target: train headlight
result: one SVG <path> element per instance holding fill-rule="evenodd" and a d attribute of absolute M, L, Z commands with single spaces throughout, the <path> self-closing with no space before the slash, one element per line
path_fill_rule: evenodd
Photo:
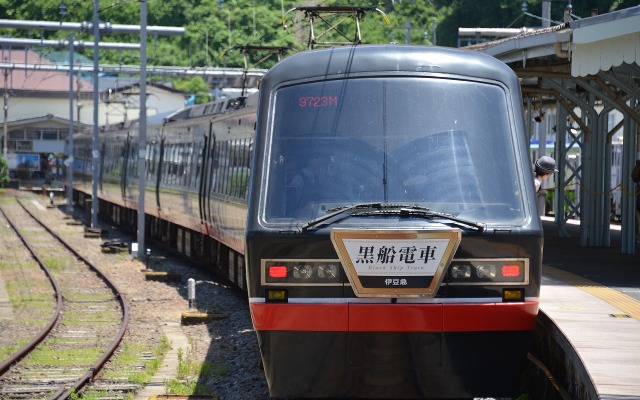
<path fill-rule="evenodd" d="M 304 265 L 295 265 L 293 271 L 293 277 L 296 279 L 304 279 L 302 280 L 310 279 L 313 275 L 313 268 L 311 265 L 307 264 L 302 264 Z"/>
<path fill-rule="evenodd" d="M 317 285 L 321 286 L 326 285 L 342 285 L 342 280 L 341 275 L 342 267 L 339 260 L 262 260 L 262 285 Z"/>
<path fill-rule="evenodd" d="M 448 270 L 448 279 L 444 284 L 453 285 L 520 285 L 529 283 L 529 259 L 517 259 L 453 259 Z"/>
<path fill-rule="evenodd" d="M 468 265 L 452 265 L 450 270 L 451 276 L 452 278 L 457 280 L 464 279 L 469 279 L 471 276 L 471 267 Z"/>
<path fill-rule="evenodd" d="M 476 268 L 478 278 L 482 279 L 485 278 L 492 279 L 496 277 L 496 266 L 491 264 L 486 264 L 488 265 L 478 265 Z"/>
<path fill-rule="evenodd" d="M 338 269 L 336 264 L 326 264 L 324 265 L 320 265 L 318 268 L 318 275 L 320 278 L 327 279 L 332 279 L 337 277 L 338 273 Z"/>

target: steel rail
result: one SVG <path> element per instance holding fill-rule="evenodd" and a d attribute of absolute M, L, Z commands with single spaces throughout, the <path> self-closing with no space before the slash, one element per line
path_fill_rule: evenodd
<path fill-rule="evenodd" d="M 60 400 L 69 398 L 72 393 L 80 393 L 85 385 L 97 377 L 106 363 L 113 354 L 121 342 L 126 332 L 129 320 L 129 314 L 128 305 L 125 297 L 112 280 L 97 267 L 82 255 L 60 236 L 44 224 L 35 216 L 16 198 L 19 205 L 36 221 L 49 233 L 54 237 L 79 259 L 100 276 L 107 284 L 111 288 L 121 305 L 123 314 L 122 324 L 115 339 L 112 341 L 107 349 L 99 359 L 91 366 L 85 374 L 69 387 L 62 386 L 49 400 Z"/>
<path fill-rule="evenodd" d="M 52 285 L 54 290 L 54 294 L 56 298 L 56 308 L 51 318 L 45 327 L 28 343 L 12 355 L 6 360 L 0 364 L 0 377 L 2 377 L 10 370 L 12 366 L 23 358 L 48 336 L 59 320 L 61 312 L 63 300 L 61 292 L 58 284 L 51 272 L 46 266 L 44 262 L 36 253 L 6 214 L 0 205 L 0 211 L 18 237 L 29 251 L 34 259 L 45 273 Z"/>

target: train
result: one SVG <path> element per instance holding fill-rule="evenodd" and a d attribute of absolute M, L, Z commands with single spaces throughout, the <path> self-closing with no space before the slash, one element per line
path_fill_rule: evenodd
<path fill-rule="evenodd" d="M 257 103 L 257 94 L 244 97 L 227 98 L 219 101 L 191 106 L 158 118 L 149 118 L 146 147 L 143 151 L 146 157 L 145 236 L 172 249 L 226 279 L 238 288 L 245 289 L 245 279 L 243 261 L 249 179 L 252 162 Z M 104 128 L 99 134 L 99 155 L 96 160 L 98 171 L 97 188 L 99 216 L 126 230 L 136 233 L 139 195 L 138 159 L 139 155 L 139 126 L 134 122 Z M 75 203 L 90 210 L 93 191 L 93 132 L 74 134 L 73 181 Z"/>
<path fill-rule="evenodd" d="M 302 52 L 283 59 L 265 74 L 257 94 L 188 108 L 147 129 L 146 234 L 206 265 L 246 291 L 271 398 L 442 398 L 517 397 L 522 386 L 530 339 L 536 324 L 539 302 L 543 241 L 542 226 L 538 213 L 518 78 L 507 65 L 489 56 L 458 49 L 404 45 L 355 45 Z M 100 134 L 99 207 L 101 216 L 134 228 L 138 194 L 136 131 L 134 127 Z M 74 164 L 78 197 L 90 197 L 91 139 L 80 135 L 75 139 Z"/>

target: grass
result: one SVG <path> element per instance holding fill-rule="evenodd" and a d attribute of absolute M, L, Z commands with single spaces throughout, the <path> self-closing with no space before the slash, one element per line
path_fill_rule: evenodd
<path fill-rule="evenodd" d="M 90 345 L 95 345 L 99 342 L 100 338 L 94 337 L 65 337 L 61 338 L 60 337 L 56 338 L 48 338 L 46 342 L 52 346 L 70 346 L 87 345 L 92 344 Z"/>
<path fill-rule="evenodd" d="M 126 343 L 119 349 L 112 361 L 111 361 L 102 376 L 106 379 L 112 379 L 125 380 L 130 383 L 142 385 L 147 383 L 159 368 L 162 359 L 166 354 L 170 346 L 167 338 L 163 336 L 159 345 L 152 348 L 141 345 L 134 345 Z M 150 354 L 154 357 L 144 357 L 145 354 Z"/>
<path fill-rule="evenodd" d="M 26 338 L 24 339 L 16 340 L 13 344 L 8 346 L 2 347 L 0 347 L 0 361 L 6 360 L 16 352 L 30 341 L 30 340 Z"/>
<path fill-rule="evenodd" d="M 98 400 L 106 398 L 110 398 L 108 391 L 100 390 L 100 391 L 92 389 L 88 389 L 80 394 L 74 392 L 70 394 L 69 399 L 72 400 Z M 135 400 L 135 393 L 127 393 L 123 399 L 126 400 Z"/>
<path fill-rule="evenodd" d="M 102 322 L 112 322 L 115 320 L 119 321 L 122 317 L 122 313 L 116 310 L 107 310 L 103 311 L 88 312 L 80 311 L 79 312 L 69 311 L 65 312 L 65 324 L 69 323 L 72 324 L 77 321 L 84 322 L 93 322 L 97 323 Z"/>
<path fill-rule="evenodd" d="M 54 367 L 70 367 L 91 366 L 103 353 L 105 349 L 90 348 L 92 349 L 71 349 L 61 350 L 52 348 L 48 343 L 47 345 L 37 347 L 34 352 L 27 357 L 24 362 L 25 367 L 45 366 Z"/>
<path fill-rule="evenodd" d="M 154 347 L 143 345 L 124 344 L 116 353 L 105 369 L 102 376 L 106 380 L 118 380 L 141 386 L 147 383 L 159 368 L 162 359 L 170 347 L 168 340 L 163 336 L 160 343 Z M 45 346 L 38 349 L 35 354 L 26 361 L 25 365 L 47 365 L 51 367 L 65 367 L 89 365 L 100 356 L 102 351 L 97 349 L 85 350 L 72 349 L 61 352 L 51 348 L 59 345 L 61 341 L 54 343 L 47 343 L 53 347 Z M 74 393 L 68 398 L 78 400 L 96 400 L 107 397 L 109 393 L 103 390 L 94 390 L 90 389 L 80 394 Z M 135 393 L 126 393 L 124 400 L 135 400 Z M 144 357 L 148 354 L 152 357 Z M 85 359 L 89 360 L 83 363 Z"/>
<path fill-rule="evenodd" d="M 59 256 L 55 257 L 47 256 L 42 257 L 42 258 L 45 265 L 53 272 L 57 272 L 65 270 L 69 265 L 72 265 L 73 259 L 69 256 L 65 256 L 61 257 Z"/>
<path fill-rule="evenodd" d="M 25 262 L 21 260 L 26 256 L 13 249 L 9 242 L 0 243 L 0 253 L 4 253 L 0 265 L 0 274 L 7 285 L 7 291 L 16 313 L 29 310 L 28 314 L 24 313 L 20 314 L 20 324 L 25 326 L 29 323 L 43 325 L 48 322 L 51 312 L 55 306 L 55 299 L 52 295 L 51 285 L 35 262 Z M 166 337 L 162 337 L 160 343 L 132 344 L 123 344 L 114 355 L 104 371 L 102 377 L 141 386 L 149 382 L 158 369 L 170 346 Z M 103 349 L 98 349 L 97 339 L 97 338 L 60 338 L 48 341 L 31 355 L 24 360 L 25 365 L 33 367 L 47 366 L 57 368 L 89 366 L 102 355 Z M 65 324 L 73 324 L 77 321 L 93 321 L 98 324 L 104 320 L 112 320 L 120 315 L 114 310 L 100 310 L 90 313 L 73 310 L 65 313 Z M 114 296 L 110 293 L 84 293 L 75 291 L 64 296 L 71 303 L 88 301 L 97 302 L 113 300 Z M 63 271 L 75 263 L 73 257 L 52 254 L 41 256 L 51 271 Z M 6 359 L 31 339 L 30 337 L 16 338 L 5 346 L 0 346 L 0 361 Z M 71 394 L 71 399 L 99 399 L 108 394 L 103 391 L 88 390 L 80 394 Z M 10 230 L 4 226 L 0 226 L 0 236 L 9 235 Z M 1 203 L 16 203 L 13 198 L 0 198 Z M 135 400 L 135 395 L 132 393 L 124 395 L 126 400 Z M 123 260 L 130 258 L 129 254 L 122 253 L 117 256 Z M 93 347 L 88 349 L 72 349 L 79 345 Z M 24 331 L 33 330 L 29 328 Z"/>
<path fill-rule="evenodd" d="M 206 387 L 204 383 L 217 380 L 220 378 L 228 375 L 228 367 L 223 363 L 199 362 L 192 362 L 185 359 L 182 349 L 178 350 L 178 369 L 176 378 L 165 381 L 164 385 L 167 394 L 174 395 L 206 395 L 211 393 L 210 389 Z"/>
<path fill-rule="evenodd" d="M 28 308 L 30 317 L 39 317 L 47 319 L 51 316 L 56 304 L 53 294 L 51 286 L 48 282 L 31 282 L 28 288 L 25 288 L 25 282 L 8 282 L 5 286 L 9 294 L 9 298 L 15 310 L 19 310 L 23 308 Z"/>
<path fill-rule="evenodd" d="M 32 339 L 36 333 L 42 329 L 50 320 L 56 304 L 52 286 L 44 273 L 37 264 L 31 260 L 27 252 L 18 245 L 19 241 L 9 237 L 10 235 L 7 228 L 7 236 L 3 236 L 5 229 L 1 229 L 0 234 L 4 238 L 0 240 L 0 252 L 2 256 L 0 262 L 0 277 L 4 282 L 7 295 L 12 307 L 13 319 L 6 321 L 7 329 L 13 329 L 16 333 L 5 339 L 0 347 L 0 360 L 5 360 Z"/>
<path fill-rule="evenodd" d="M 65 293 L 65 299 L 71 302 L 86 302 L 90 301 L 95 302 L 104 302 L 112 300 L 114 297 L 114 295 L 110 293 L 86 293 L 76 292 L 74 293 Z"/>

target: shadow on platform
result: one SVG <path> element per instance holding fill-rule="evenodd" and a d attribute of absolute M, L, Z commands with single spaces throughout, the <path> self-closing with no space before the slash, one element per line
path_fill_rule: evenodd
<path fill-rule="evenodd" d="M 544 240 L 543 264 L 552 266 L 570 272 L 606 286 L 622 291 L 640 300 L 640 246 L 636 246 L 636 254 L 621 254 L 621 232 L 616 229 L 611 229 L 610 247 L 585 247 L 580 245 L 580 226 L 576 224 L 566 224 L 566 230 L 571 237 L 560 237 L 557 224 L 547 218 L 543 218 Z"/>

